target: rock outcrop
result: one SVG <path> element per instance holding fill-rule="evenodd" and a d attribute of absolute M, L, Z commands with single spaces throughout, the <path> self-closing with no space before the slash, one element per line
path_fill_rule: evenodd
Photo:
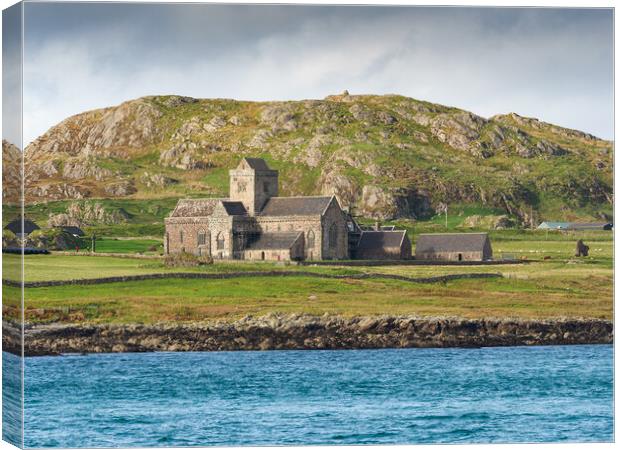
<path fill-rule="evenodd" d="M 515 223 L 506 215 L 489 215 L 485 216 L 477 215 L 473 215 L 467 217 L 460 226 L 465 228 L 498 229 L 505 229 L 514 227 Z"/>
<path fill-rule="evenodd" d="M 148 325 L 100 325 L 94 324 L 25 326 L 25 355 L 72 353 L 168 351 L 209 351 L 232 350 L 402 348 L 413 347 L 463 347 L 613 343 L 613 325 L 609 321 L 594 319 L 512 320 L 445 318 L 425 318 L 406 316 L 386 316 L 358 317 L 291 315 L 271 314 L 260 318 L 248 317 L 232 322 Z M 14 353 L 20 350 L 19 330 L 8 322 L 3 322 L 3 348 Z"/>
<path fill-rule="evenodd" d="M 88 201 L 83 203 L 76 202 L 69 204 L 65 213 L 54 214 L 50 214 L 48 221 L 48 226 L 84 226 L 98 224 L 117 224 L 126 222 L 129 216 L 124 210 L 120 209 L 109 210 L 104 207 L 101 203 Z"/>
<path fill-rule="evenodd" d="M 22 179 L 21 175 L 22 171 L 22 155 L 20 150 L 13 144 L 5 140 L 2 140 L 2 197 L 4 202 L 12 203 L 16 203 L 20 201 L 20 194 L 22 183 Z"/>

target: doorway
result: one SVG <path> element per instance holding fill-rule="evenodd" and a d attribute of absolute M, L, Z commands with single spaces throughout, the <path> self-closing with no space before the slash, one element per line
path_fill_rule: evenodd
<path fill-rule="evenodd" d="M 462 255 L 460 252 L 458 255 L 458 261 L 462 261 L 463 259 Z"/>

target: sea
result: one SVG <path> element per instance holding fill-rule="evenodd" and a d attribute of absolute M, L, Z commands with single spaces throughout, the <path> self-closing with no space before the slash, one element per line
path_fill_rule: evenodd
<path fill-rule="evenodd" d="M 581 345 L 456 349 L 412 349 L 297 351 L 91 354 L 25 358 L 24 439 L 25 447 L 118 447 L 407 444 L 460 443 L 612 442 L 614 438 L 613 419 L 613 349 L 611 345 Z M 19 433 L 18 415 L 5 410 L 4 435 Z M 20 366 L 18 357 L 3 352 L 4 368 Z M 19 378 L 5 379 L 5 384 L 19 385 Z M 4 400 L 15 403 L 15 396 Z"/>

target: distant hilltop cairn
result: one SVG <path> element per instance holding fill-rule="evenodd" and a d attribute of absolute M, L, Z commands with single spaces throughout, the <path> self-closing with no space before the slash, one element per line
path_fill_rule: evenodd
<path fill-rule="evenodd" d="M 396 95 L 352 95 L 348 91 L 319 100 L 254 102 L 225 99 L 198 99 L 173 95 L 145 97 L 69 117 L 46 132 L 26 148 L 27 200 L 36 201 L 53 199 L 171 197 L 199 196 L 226 197 L 228 189 L 226 174 L 243 157 L 260 155 L 282 174 L 280 192 L 286 196 L 335 196 L 342 208 L 362 216 L 379 219 L 432 217 L 442 204 L 472 205 L 493 209 L 521 223 L 539 222 L 546 218 L 589 221 L 606 220 L 612 210 L 612 142 L 513 113 L 484 118 L 463 110 Z"/>

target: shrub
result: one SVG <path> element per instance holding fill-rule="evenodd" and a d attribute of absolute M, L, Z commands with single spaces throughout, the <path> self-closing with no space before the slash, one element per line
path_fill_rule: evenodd
<path fill-rule="evenodd" d="M 42 248 L 56 250 L 68 250 L 75 249 L 77 245 L 83 248 L 81 244 L 81 240 L 59 228 L 49 228 L 36 230 L 29 234 L 26 240 L 26 247 Z"/>
<path fill-rule="evenodd" d="M 170 267 L 194 267 L 202 265 L 212 264 L 214 260 L 210 257 L 206 256 L 198 256 L 190 253 L 184 252 L 172 254 L 166 256 L 164 260 L 165 266 Z"/>
<path fill-rule="evenodd" d="M 3 230 L 2 239 L 2 246 L 5 247 L 18 247 L 19 245 L 18 239 L 16 235 L 11 231 L 7 229 L 8 230 Z"/>

